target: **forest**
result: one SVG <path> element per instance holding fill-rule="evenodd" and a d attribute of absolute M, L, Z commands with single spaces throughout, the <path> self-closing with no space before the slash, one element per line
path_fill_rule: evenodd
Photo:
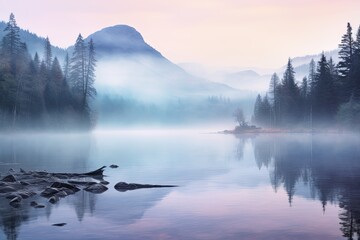
<path fill-rule="evenodd" d="M 317 63 L 312 59 L 309 65 L 309 72 L 307 77 L 304 77 L 300 83 L 296 81 L 294 69 L 290 58 L 288 61 L 287 66 L 281 81 L 276 72 L 272 75 L 269 86 L 269 90 L 264 96 L 258 95 L 256 99 L 252 120 L 254 123 L 264 127 L 286 128 L 293 127 L 315 128 L 330 127 L 359 128 L 360 116 L 360 26 L 354 39 L 350 23 L 348 23 L 346 32 L 342 37 L 339 47 L 339 57 L 340 61 L 336 64 L 331 58 L 327 60 L 323 52 L 320 60 Z"/>
<path fill-rule="evenodd" d="M 1 41 L 0 52 L 0 128 L 12 130 L 22 128 L 41 129 L 45 128 L 50 129 L 64 129 L 71 128 L 90 129 L 95 123 L 94 114 L 91 107 L 92 101 L 96 94 L 96 90 L 94 86 L 96 61 L 95 55 L 94 44 L 92 40 L 86 43 L 80 33 L 76 40 L 71 57 L 67 55 L 62 66 L 56 56 L 53 56 L 49 39 L 47 37 L 44 43 L 44 49 L 42 60 L 37 52 L 33 57 L 29 53 L 26 43 L 21 41 L 19 33 L 20 29 L 17 25 L 14 14 L 11 14 L 6 26 L 4 30 L 5 34 Z"/>

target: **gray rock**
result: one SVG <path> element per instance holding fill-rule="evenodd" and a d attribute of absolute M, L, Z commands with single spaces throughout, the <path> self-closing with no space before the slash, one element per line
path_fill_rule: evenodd
<path fill-rule="evenodd" d="M 126 191 L 139 189 L 146 188 L 156 188 L 173 187 L 178 187 L 175 185 L 160 185 L 142 184 L 130 183 L 122 182 L 118 182 L 114 187 L 117 191 L 124 192 Z"/>
<path fill-rule="evenodd" d="M 55 196 L 50 197 L 48 201 L 53 204 L 54 204 L 59 201 L 59 197 L 57 195 L 53 195 Z"/>
<path fill-rule="evenodd" d="M 64 188 L 72 190 L 74 192 L 80 191 L 80 189 L 75 186 L 74 185 L 62 182 L 54 182 L 51 186 L 51 188 Z"/>
<path fill-rule="evenodd" d="M 41 208 L 45 208 L 45 205 L 37 204 L 39 205 L 34 206 L 34 208 L 39 208 L 37 209 Z"/>
<path fill-rule="evenodd" d="M 58 190 L 60 189 L 54 188 L 49 187 L 47 188 L 42 192 L 41 193 L 40 195 L 44 197 L 49 198 L 53 196 L 60 191 Z"/>
<path fill-rule="evenodd" d="M 99 194 L 104 192 L 108 190 L 109 189 L 105 186 L 99 183 L 98 183 L 91 185 L 83 189 L 86 191 L 93 193 Z"/>
<path fill-rule="evenodd" d="M 3 186 L 1 187 L 0 188 L 0 193 L 8 193 L 18 191 L 16 189 L 10 186 Z"/>
<path fill-rule="evenodd" d="M 52 226 L 54 226 L 61 227 L 66 225 L 66 223 L 55 223 L 57 224 L 52 224 Z"/>
<path fill-rule="evenodd" d="M 16 180 L 14 176 L 10 174 L 10 175 L 5 176 L 1 181 L 6 182 L 16 182 Z"/>

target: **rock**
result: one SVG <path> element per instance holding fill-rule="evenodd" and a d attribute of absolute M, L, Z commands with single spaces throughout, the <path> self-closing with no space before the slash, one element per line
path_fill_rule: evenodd
<path fill-rule="evenodd" d="M 97 183 L 93 181 L 81 181 L 69 180 L 68 183 L 78 185 L 92 185 Z"/>
<path fill-rule="evenodd" d="M 53 204 L 54 204 L 59 201 L 59 197 L 57 195 L 53 195 L 55 196 L 50 197 L 48 201 Z"/>
<path fill-rule="evenodd" d="M 124 192 L 130 190 L 134 190 L 144 188 L 156 188 L 173 187 L 178 187 L 175 185 L 160 185 L 142 184 L 130 183 L 122 182 L 118 182 L 114 187 L 117 191 Z"/>
<path fill-rule="evenodd" d="M 37 209 L 41 208 L 45 208 L 45 205 L 41 205 L 39 204 L 35 206 L 33 207 L 35 208 L 39 208 Z"/>
<path fill-rule="evenodd" d="M 14 193 L 10 193 L 6 195 L 6 198 L 9 199 L 14 199 L 16 197 L 22 197 L 16 192 L 12 192 Z"/>
<path fill-rule="evenodd" d="M 104 185 L 108 185 L 110 183 L 108 181 L 102 180 L 104 181 L 99 182 Z"/>
<path fill-rule="evenodd" d="M 26 174 L 26 170 L 25 172 L 21 167 L 20 169 L 20 173 Z"/>
<path fill-rule="evenodd" d="M 9 203 L 11 204 L 12 203 L 20 203 L 22 200 L 23 199 L 19 196 L 14 197 L 13 199 L 11 199 Z"/>
<path fill-rule="evenodd" d="M 53 196 L 60 191 L 58 190 L 60 189 L 50 187 L 46 188 L 43 192 L 42 191 L 40 195 L 44 197 L 49 198 Z"/>
<path fill-rule="evenodd" d="M 16 180 L 14 176 L 10 174 L 10 175 L 5 176 L 1 181 L 6 182 L 16 182 Z"/>
<path fill-rule="evenodd" d="M 55 195 L 61 198 L 63 198 L 69 195 L 66 191 L 62 190 L 60 191 Z"/>
<path fill-rule="evenodd" d="M 36 195 L 36 193 L 31 191 L 27 192 L 29 191 L 22 191 L 17 193 L 23 198 L 21 199 L 26 199 L 35 195 Z"/>
<path fill-rule="evenodd" d="M 97 184 L 93 184 L 83 189 L 86 191 L 93 193 L 99 194 L 104 192 L 108 190 L 109 189 L 105 186 L 99 183 L 95 183 Z"/>
<path fill-rule="evenodd" d="M 30 206 L 34 207 L 38 205 L 39 204 L 35 201 L 31 201 Z"/>
<path fill-rule="evenodd" d="M 55 223 L 57 224 L 52 224 L 52 226 L 54 226 L 61 227 L 66 225 L 66 223 Z"/>
<path fill-rule="evenodd" d="M 10 186 L 3 186 L 1 187 L 0 188 L 0 193 L 8 193 L 17 191 L 17 190 Z"/>
<path fill-rule="evenodd" d="M 24 181 L 20 181 L 20 184 L 24 186 L 30 185 L 30 183 Z"/>
<path fill-rule="evenodd" d="M 112 168 L 118 168 L 118 165 L 113 164 L 108 167 Z"/>
<path fill-rule="evenodd" d="M 67 183 L 61 182 L 55 182 L 49 187 L 54 188 L 64 188 L 72 190 L 74 192 L 80 191 L 80 189 L 73 185 Z"/>
<path fill-rule="evenodd" d="M 10 202 L 9 205 L 15 208 L 19 208 L 21 206 L 20 202 Z"/>

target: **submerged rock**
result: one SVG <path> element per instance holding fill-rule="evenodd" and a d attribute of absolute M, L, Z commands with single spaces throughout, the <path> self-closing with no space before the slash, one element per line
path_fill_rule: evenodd
<path fill-rule="evenodd" d="M 16 182 L 16 178 L 12 175 L 11 174 L 6 176 L 0 181 L 7 182 Z"/>
<path fill-rule="evenodd" d="M 94 193 L 101 193 L 107 190 L 108 188 L 93 181 L 84 181 L 82 180 L 95 179 L 103 182 L 103 173 L 105 166 L 94 171 L 83 173 L 51 173 L 44 171 L 26 171 L 22 169 L 18 172 L 13 171 L 0 179 L 0 196 L 9 199 L 10 206 L 17 208 L 21 206 L 22 200 L 29 198 L 37 194 L 45 198 L 47 198 L 50 203 L 54 203 L 58 202 L 60 198 L 64 198 L 81 190 L 77 185 L 86 185 L 86 191 Z M 46 206 L 38 204 L 34 201 L 29 204 L 35 208 L 43 208 Z"/>
<path fill-rule="evenodd" d="M 61 227 L 66 225 L 66 223 L 56 223 L 51 225 L 54 226 Z"/>
<path fill-rule="evenodd" d="M 80 191 L 80 189 L 73 185 L 67 183 L 61 182 L 55 182 L 49 187 L 54 188 L 60 189 L 64 188 L 72 190 L 74 192 Z"/>
<path fill-rule="evenodd" d="M 95 183 L 97 184 L 93 184 L 83 189 L 86 191 L 93 193 L 99 194 L 104 192 L 108 190 L 109 189 L 105 186 L 99 183 Z"/>
<path fill-rule="evenodd" d="M 113 164 L 108 167 L 112 168 L 118 168 L 118 165 Z"/>
<path fill-rule="evenodd" d="M 50 197 L 48 201 L 53 204 L 54 204 L 59 201 L 59 197 L 57 195 L 53 195 L 55 196 Z"/>
<path fill-rule="evenodd" d="M 130 183 L 122 182 L 118 182 L 114 187 L 117 191 L 124 192 L 126 191 L 139 189 L 146 188 L 156 188 L 173 187 L 178 187 L 175 185 L 160 185 L 142 184 Z"/>
<path fill-rule="evenodd" d="M 45 205 L 37 204 L 39 205 L 34 206 L 34 208 L 40 209 L 41 208 L 45 208 Z"/>
<path fill-rule="evenodd" d="M 10 186 L 6 186 L 8 185 L 0 187 L 0 193 L 6 193 L 15 192 L 16 190 L 16 189 Z"/>
<path fill-rule="evenodd" d="M 41 193 L 40 195 L 44 197 L 49 198 L 53 196 L 59 192 L 60 190 L 56 188 L 49 187 L 47 188 L 42 192 Z"/>
<path fill-rule="evenodd" d="M 69 180 L 68 183 L 78 185 L 92 185 L 97 183 L 93 181 L 81 181 Z"/>

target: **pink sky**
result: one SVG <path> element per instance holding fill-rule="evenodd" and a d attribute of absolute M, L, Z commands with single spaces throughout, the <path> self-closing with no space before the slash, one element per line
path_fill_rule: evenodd
<path fill-rule="evenodd" d="M 192 1 L 176 0 L 134 0 L 130 1 L 120 0 L 63 0 L 59 1 L 39 0 L 0 0 L 0 19 L 7 21 L 11 11 L 15 14 L 19 26 L 43 36 L 48 36 L 53 44 L 61 47 L 65 47 L 73 43 L 80 31 L 85 37 L 93 32 L 105 27 L 118 24 L 126 24 L 135 27 L 143 36 L 147 42 L 175 63 L 184 62 L 195 62 L 211 66 L 232 67 L 248 66 L 269 67 L 278 67 L 286 63 L 287 58 L 317 53 L 336 48 L 346 27 L 346 22 L 351 22 L 355 33 L 360 23 L 360 0 L 214 0 L 196 0 Z"/>

